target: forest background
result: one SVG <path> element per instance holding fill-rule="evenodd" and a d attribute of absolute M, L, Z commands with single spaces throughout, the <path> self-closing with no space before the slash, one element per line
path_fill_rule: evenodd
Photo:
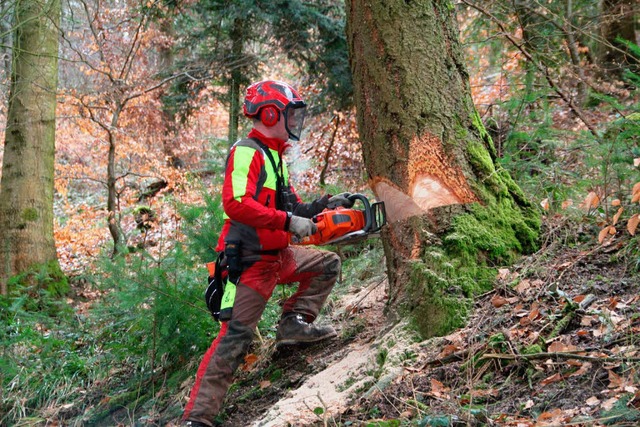
<path fill-rule="evenodd" d="M 257 78 L 278 78 L 295 84 L 312 107 L 306 134 L 289 158 L 298 189 L 308 198 L 323 192 L 360 191 L 370 194 L 358 136 L 346 44 L 344 4 L 327 0 L 313 4 L 291 1 L 261 7 L 253 2 L 63 2 L 59 32 L 55 149 L 54 241 L 64 279 L 52 280 L 48 271 L 24 271 L 3 283 L 0 423 L 8 425 L 67 424 L 107 424 L 116 410 L 127 408 L 124 424 L 167 424 L 178 420 L 185 384 L 216 331 L 202 301 L 204 262 L 211 259 L 221 219 L 218 191 L 227 148 L 250 125 L 237 113 L 242 88 Z M 639 113 L 640 55 L 636 30 L 640 14 L 637 1 L 463 1 L 455 3 L 474 104 L 495 146 L 501 166 L 508 170 L 549 222 L 569 224 L 583 241 L 602 244 L 624 233 L 629 270 L 635 272 L 640 264 L 635 230 L 638 220 Z M 2 4 L 3 83 L 1 110 L 3 121 L 7 121 L 14 41 L 20 35 L 14 25 L 15 4 Z M 345 251 L 345 270 L 367 262 L 363 258 L 381 252 L 375 241 Z M 275 302 L 261 323 L 261 334 L 269 339 L 278 308 Z"/>

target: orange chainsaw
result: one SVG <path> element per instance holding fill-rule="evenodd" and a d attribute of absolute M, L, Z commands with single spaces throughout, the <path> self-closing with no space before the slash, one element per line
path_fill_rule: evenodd
<path fill-rule="evenodd" d="M 291 234 L 290 242 L 294 244 L 307 245 L 349 244 L 364 240 L 370 237 L 378 236 L 381 229 L 386 223 L 386 213 L 383 201 L 370 204 L 366 196 L 356 193 L 346 197 L 355 204 L 358 200 L 363 205 L 363 209 L 339 207 L 332 209 L 326 209 L 312 218 L 317 227 L 317 232 L 310 236 L 300 239 Z"/>

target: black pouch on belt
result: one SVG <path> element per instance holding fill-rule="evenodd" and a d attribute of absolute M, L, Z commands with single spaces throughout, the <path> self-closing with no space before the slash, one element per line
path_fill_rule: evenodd
<path fill-rule="evenodd" d="M 215 262 L 211 262 L 207 263 L 208 275 L 208 285 L 205 292 L 205 301 L 208 309 L 216 321 L 220 320 L 221 303 L 223 297 L 225 284 L 227 280 L 228 273 L 224 256 L 224 252 L 220 252 Z"/>

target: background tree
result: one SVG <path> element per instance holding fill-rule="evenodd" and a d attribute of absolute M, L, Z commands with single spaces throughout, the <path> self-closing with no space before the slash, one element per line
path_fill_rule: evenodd
<path fill-rule="evenodd" d="M 283 78 L 293 79 L 293 75 L 304 69 L 305 76 L 297 79 L 306 85 L 322 87 L 323 91 L 310 91 L 309 99 L 317 111 L 332 108 L 344 109 L 350 107 L 352 94 L 344 29 L 344 5 L 334 0 L 326 0 L 310 3 L 297 0 L 272 2 L 201 0 L 189 8 L 185 8 L 178 21 L 178 31 L 184 35 L 185 41 L 180 50 L 181 59 L 176 65 L 179 72 L 186 72 L 186 76 L 174 85 L 174 94 L 165 98 L 169 107 L 188 115 L 200 93 L 206 92 L 210 98 L 223 101 L 229 112 L 228 143 L 232 144 L 237 139 L 241 106 L 242 91 L 249 83 L 265 73 L 265 66 L 267 62 Z M 222 90 L 208 91 L 208 80 Z"/>
<path fill-rule="evenodd" d="M 128 242 L 127 234 L 122 226 L 123 207 L 130 205 L 125 201 L 133 196 L 132 191 L 144 192 L 144 185 L 154 186 L 153 194 L 168 186 L 167 181 L 161 174 L 169 164 L 162 158 L 149 156 L 151 147 L 144 144 L 156 145 L 166 153 L 166 135 L 174 123 L 162 121 L 152 116 L 162 114 L 157 101 L 160 94 L 153 94 L 176 76 L 158 77 L 159 70 L 166 59 L 166 53 L 153 43 L 163 45 L 162 32 L 149 21 L 153 11 L 146 7 L 146 3 L 133 1 L 129 5 L 115 2 L 95 2 L 88 0 L 80 3 L 83 20 L 70 21 L 70 27 L 65 34 L 65 53 L 70 60 L 79 64 L 82 72 L 65 82 L 70 96 L 77 102 L 77 112 L 89 126 L 96 141 L 106 148 L 97 164 L 84 163 L 85 168 L 81 172 L 86 178 L 102 182 L 106 190 L 107 225 L 113 242 L 113 253 L 117 255 Z M 137 157 L 141 160 L 139 168 L 133 167 L 132 157 Z M 144 125 L 150 126 L 144 133 L 145 137 L 138 135 Z M 146 108 L 148 115 L 139 114 Z M 154 35 L 158 35 L 158 40 L 154 42 Z M 145 198 L 139 195 L 138 200 Z"/>
<path fill-rule="evenodd" d="M 623 41 L 638 43 L 636 32 L 640 15 L 640 3 L 636 0 L 601 0 L 600 24 L 601 40 L 598 51 L 598 61 L 604 72 L 620 77 L 624 69 L 629 69 L 633 72 L 639 72 L 640 58 L 636 55 L 625 45 Z"/>
<path fill-rule="evenodd" d="M 7 292 L 6 283 L 7 278 L 43 266 L 48 270 L 42 285 L 46 285 L 57 291 L 63 291 L 66 284 L 57 259 L 53 235 L 53 191 L 55 147 L 56 99 L 58 68 L 58 33 L 61 9 L 59 0 L 35 0 L 27 2 L 18 2 L 15 6 L 14 39 L 12 60 L 11 83 L 0 192 L 0 276 L 3 294 Z"/>
<path fill-rule="evenodd" d="M 401 315 L 408 315 L 424 337 L 442 334 L 462 324 L 470 306 L 468 297 L 481 290 L 491 289 L 495 272 L 493 268 L 514 261 L 516 254 L 535 250 L 539 223 L 539 215 L 507 172 L 495 164 L 496 150 L 473 105 L 463 53 L 459 41 L 454 9 L 448 0 L 349 2 L 347 13 L 347 31 L 364 159 L 376 195 L 386 202 L 390 226 L 383 237 L 390 285 L 390 300 Z"/>

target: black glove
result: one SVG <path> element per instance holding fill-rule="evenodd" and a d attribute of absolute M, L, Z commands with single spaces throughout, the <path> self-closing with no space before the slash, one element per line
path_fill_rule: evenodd
<path fill-rule="evenodd" d="M 339 206 L 347 208 L 351 208 L 354 204 L 354 201 L 348 199 L 352 194 L 348 192 L 344 192 L 331 197 L 330 197 L 328 201 L 327 208 L 333 209 Z"/>

